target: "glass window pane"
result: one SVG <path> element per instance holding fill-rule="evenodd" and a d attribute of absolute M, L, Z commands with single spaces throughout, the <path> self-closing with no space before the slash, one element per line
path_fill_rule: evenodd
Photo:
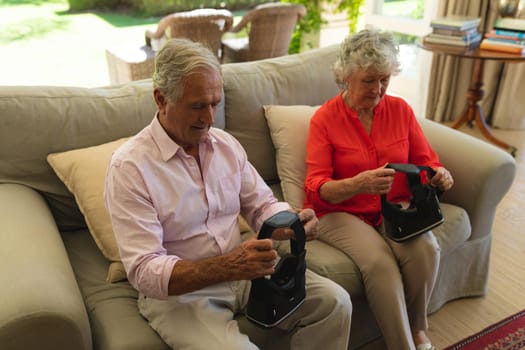
<path fill-rule="evenodd" d="M 423 19 L 424 13 L 424 8 L 425 0 L 384 0 L 379 14 L 386 16 L 397 17 L 404 17 L 414 19 Z"/>
<path fill-rule="evenodd" d="M 417 74 L 417 57 L 419 49 L 416 43 L 418 37 L 414 35 L 409 35 L 397 32 L 393 32 L 395 39 L 399 45 L 400 55 L 399 55 L 402 68 L 402 72 L 400 74 L 404 75 L 408 77 L 415 78 Z"/>

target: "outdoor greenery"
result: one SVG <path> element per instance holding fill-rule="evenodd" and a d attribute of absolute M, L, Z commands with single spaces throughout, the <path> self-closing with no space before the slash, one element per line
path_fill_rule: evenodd
<path fill-rule="evenodd" d="M 198 1 L 194 0 L 127 0 L 133 3 L 133 7 L 147 15 L 158 15 L 163 13 L 167 13 L 181 11 L 185 11 L 197 8 L 226 8 L 231 11 L 246 10 L 254 7 L 262 3 L 269 2 L 273 0 L 202 0 Z"/>
<path fill-rule="evenodd" d="M 309 33 L 318 33 L 320 30 L 323 24 L 326 24 L 326 20 L 323 16 L 324 8 L 327 5 L 334 5 L 337 12 L 346 12 L 349 28 L 349 32 L 355 32 L 360 14 L 361 7 L 365 0 L 281 0 L 284 2 L 303 4 L 307 11 L 307 15 L 300 21 L 296 30 L 293 35 L 289 50 L 289 53 L 298 53 L 305 47 L 311 47 L 316 45 L 311 43 L 304 43 L 304 34 Z"/>
<path fill-rule="evenodd" d="M 61 85 L 95 87 L 109 84 L 105 49 L 121 45 L 144 45 L 144 30 L 155 28 L 162 15 L 155 16 L 135 13 L 122 5 L 125 0 L 103 0 L 104 4 L 119 3 L 117 10 L 102 9 L 96 10 L 72 11 L 69 2 L 82 0 L 0 0 L 0 53 L 3 61 L 0 67 L 1 85 Z M 299 26 L 300 34 L 313 30 L 318 31 L 325 22 L 321 7 L 310 7 L 321 2 L 329 2 L 332 7 L 341 6 L 349 1 L 356 7 L 365 0 L 285 0 L 295 2 L 303 2 L 310 10 L 308 19 Z M 403 9 L 404 3 L 411 1 L 396 0 L 387 4 Z M 262 0 L 232 0 L 228 2 L 245 3 L 263 2 Z M 246 10 L 232 12 L 238 22 Z M 194 0 L 179 0 L 178 3 L 191 3 L 195 5 L 198 1 Z M 292 43 L 291 52 L 296 52 L 302 47 Z M 351 7 L 344 7 L 349 17 L 352 12 Z M 202 0 L 201 5 L 216 0 Z M 166 2 L 170 0 L 139 0 L 144 1 L 162 1 Z M 226 37 L 238 35 L 227 32 Z M 407 39 L 400 37 L 400 42 Z"/>
<path fill-rule="evenodd" d="M 106 57 L 106 49 L 122 45 L 140 46 L 144 44 L 144 34 L 146 29 L 154 29 L 162 16 L 153 16 L 139 15 L 125 8 L 111 11 L 107 9 L 79 11 L 72 11 L 67 0 L 0 0 L 0 53 L 3 61 L 0 67 L 0 85 L 56 85 L 94 87 L 108 85 L 109 79 Z M 232 11 L 236 22 L 247 11 Z M 238 34 L 229 33 L 225 36 L 234 36 Z M 185 0 L 196 4 L 195 0 Z"/>
<path fill-rule="evenodd" d="M 185 11 L 191 10 L 197 8 L 226 8 L 232 11 L 239 10 L 245 10 L 254 7 L 259 4 L 271 1 L 273 0 L 201 0 L 197 1 L 193 0 L 68 0 L 71 11 L 96 10 L 124 10 L 138 16 L 156 16 L 174 12 Z"/>
<path fill-rule="evenodd" d="M 304 34 L 309 33 L 315 33 L 320 31 L 322 24 L 326 23 L 322 16 L 322 0 L 283 0 L 283 2 L 301 4 L 305 6 L 307 13 L 305 17 L 299 22 L 295 31 L 293 34 L 289 49 L 289 53 L 291 54 L 300 52 L 305 43 L 303 43 Z M 306 46 L 313 46 L 310 42 Z"/>
<path fill-rule="evenodd" d="M 364 3 L 364 0 L 329 0 L 334 1 L 337 5 L 337 10 L 342 12 L 346 12 L 349 23 L 349 28 L 350 32 L 355 32 L 357 28 L 358 19 L 360 15 L 361 8 Z"/>
<path fill-rule="evenodd" d="M 1 85 L 60 85 L 93 87 L 110 84 L 105 54 L 106 48 L 129 44 L 140 45 L 144 42 L 144 30 L 155 27 L 160 17 L 138 17 L 112 12 L 95 13 L 91 12 L 71 13 L 66 0 L 39 1 L 19 0 L 0 0 L 0 53 L 3 61 L 0 67 Z"/>

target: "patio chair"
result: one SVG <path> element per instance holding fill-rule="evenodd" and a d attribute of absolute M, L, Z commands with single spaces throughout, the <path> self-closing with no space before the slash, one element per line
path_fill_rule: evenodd
<path fill-rule="evenodd" d="M 223 33 L 231 28 L 233 21 L 233 17 L 230 11 L 222 9 L 199 9 L 190 11 L 173 13 L 162 18 L 154 32 L 147 30 L 145 34 L 146 45 L 157 51 L 168 38 L 186 38 L 190 40 L 207 44 L 220 59 L 221 40 Z"/>
<path fill-rule="evenodd" d="M 224 39 L 222 43 L 222 57 L 224 63 L 231 62 L 235 62 L 250 61 L 287 55 L 293 32 L 298 21 L 306 15 L 306 8 L 302 4 L 280 3 L 267 3 L 258 6 L 244 15 L 240 22 L 229 31 L 232 32 L 238 32 L 247 26 L 248 30 L 248 37 L 229 39 Z"/>

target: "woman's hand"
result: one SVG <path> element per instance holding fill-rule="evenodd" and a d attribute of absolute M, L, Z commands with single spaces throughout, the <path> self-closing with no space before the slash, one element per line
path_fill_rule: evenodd
<path fill-rule="evenodd" d="M 351 178 L 354 183 L 356 193 L 379 194 L 379 195 L 388 193 L 390 191 L 393 181 L 395 170 L 384 166 L 379 168 L 371 170 L 364 171 Z"/>
<path fill-rule="evenodd" d="M 301 221 L 304 225 L 306 236 L 307 241 L 313 240 L 318 238 L 319 228 L 319 221 L 313 209 L 307 208 L 299 211 L 298 214 Z"/>
<path fill-rule="evenodd" d="M 443 192 L 448 190 L 453 186 L 454 182 L 453 178 L 450 173 L 447 169 L 443 167 L 438 167 L 440 168 L 434 169 L 436 173 L 430 180 L 430 184 L 435 187 L 439 188 Z"/>
<path fill-rule="evenodd" d="M 339 180 L 334 180 L 326 182 L 320 187 L 319 191 L 321 199 L 333 204 L 338 204 L 358 194 L 372 194 L 377 195 L 386 194 L 391 188 L 394 178 L 395 170 L 390 168 L 385 168 L 386 164 L 379 168 L 364 171 L 352 177 Z"/>

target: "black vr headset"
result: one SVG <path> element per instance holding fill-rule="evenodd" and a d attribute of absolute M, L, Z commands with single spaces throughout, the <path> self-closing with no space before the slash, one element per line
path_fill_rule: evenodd
<path fill-rule="evenodd" d="M 428 231 L 444 222 L 438 199 L 441 192 L 429 184 L 422 184 L 420 177 L 420 170 L 426 170 L 430 178 L 436 173 L 432 168 L 425 166 L 418 166 L 411 164 L 387 164 L 387 167 L 406 173 L 408 183 L 412 196 L 410 200 L 410 204 L 408 208 L 403 208 L 400 204 L 388 202 L 385 194 L 381 195 L 382 214 L 384 219 L 385 229 L 386 234 L 392 239 L 396 241 L 404 241 Z"/>
<path fill-rule="evenodd" d="M 285 227 L 291 227 L 295 234 L 295 239 L 290 239 L 291 253 L 282 256 L 275 268 L 275 273 L 268 277 L 263 277 L 252 280 L 252 284 L 246 314 L 247 318 L 256 324 L 267 328 L 276 326 L 299 307 L 304 301 L 306 293 L 305 286 L 305 272 L 306 268 L 305 257 L 305 232 L 303 224 L 297 214 L 289 211 L 283 211 L 274 215 L 265 221 L 257 239 L 271 238 L 273 231 L 278 228 Z"/>

